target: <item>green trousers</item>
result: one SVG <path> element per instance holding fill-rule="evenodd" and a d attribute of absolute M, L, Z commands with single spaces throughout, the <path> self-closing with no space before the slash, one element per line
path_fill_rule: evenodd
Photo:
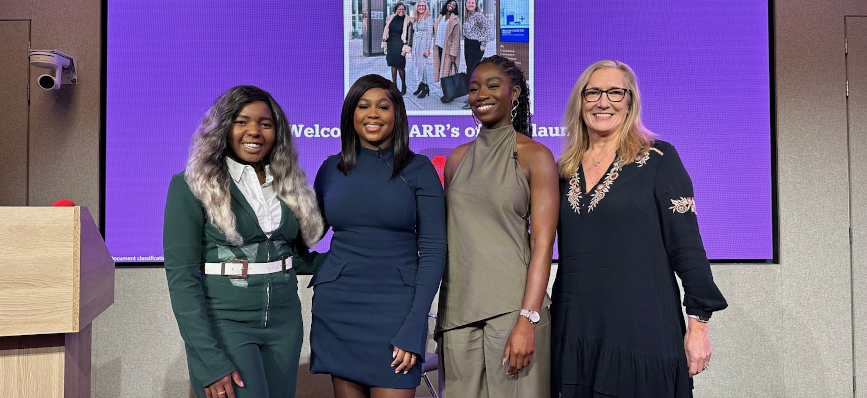
<path fill-rule="evenodd" d="M 250 311 L 249 307 L 231 311 L 231 295 L 215 295 L 210 297 L 212 329 L 220 347 L 225 351 L 239 373 L 245 387 L 233 386 L 236 398 L 294 398 L 295 394 L 303 332 L 299 298 L 297 294 L 297 279 L 293 270 L 285 274 L 251 275 L 249 280 L 225 280 L 231 285 L 212 290 L 235 289 L 248 289 L 262 292 L 261 298 L 265 305 L 262 310 Z M 190 379 L 197 397 L 205 398 L 204 385 L 194 377 Z M 187 353 L 191 376 L 195 367 L 208 366 Z M 227 278 L 222 276 L 209 276 L 206 278 Z M 221 286 L 227 284 L 220 281 Z"/>

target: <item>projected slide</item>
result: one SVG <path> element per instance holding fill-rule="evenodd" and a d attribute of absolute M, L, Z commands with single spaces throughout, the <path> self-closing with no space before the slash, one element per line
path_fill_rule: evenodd
<path fill-rule="evenodd" d="M 365 74 L 378 74 L 391 80 L 391 74 L 382 40 L 382 35 L 388 17 L 395 14 L 394 8 L 398 3 L 405 6 L 410 17 L 418 18 L 417 2 L 344 0 L 344 28 L 343 32 L 344 62 L 344 94 L 354 81 Z M 528 84 L 531 89 L 531 106 L 534 92 L 530 65 L 532 57 L 532 0 L 479 0 L 475 4 L 488 22 L 488 37 L 492 39 L 483 52 L 485 57 L 497 54 L 513 59 L 527 74 Z M 436 74 L 435 69 L 441 56 L 437 53 L 437 39 L 431 32 L 418 29 L 411 51 L 407 54 L 405 71 L 409 85 L 414 89 L 426 75 L 431 81 Z M 431 82 L 432 94 L 419 98 L 414 95 L 404 96 L 408 115 L 470 115 L 469 110 L 463 109 L 465 96 L 459 101 L 444 103 L 440 102 L 443 92 L 440 83 Z M 421 26 L 432 30 L 446 2 L 421 2 L 430 8 L 430 20 Z M 463 25 L 468 16 L 462 0 L 456 8 L 458 37 L 462 35 Z M 455 60 L 454 73 L 467 73 L 464 58 L 460 56 Z M 462 37 L 455 52 L 465 54 Z M 451 65 L 447 65 L 441 70 L 450 72 Z M 445 50 L 449 52 L 447 44 Z"/>
<path fill-rule="evenodd" d="M 392 79 L 382 34 L 398 2 L 390 0 L 348 0 L 329 2 L 230 1 L 140 2 L 128 0 L 108 0 L 105 217 L 105 240 L 117 263 L 162 262 L 162 213 L 170 176 L 183 170 L 192 134 L 211 102 L 229 87 L 250 83 L 271 92 L 289 117 L 301 163 L 311 183 L 323 159 L 340 151 L 340 136 L 339 119 L 343 97 L 355 78 L 371 72 Z M 484 55 L 500 54 L 515 60 L 528 76 L 531 94 L 534 138 L 559 154 L 564 136 L 561 121 L 569 93 L 582 70 L 599 59 L 615 59 L 628 63 L 637 73 L 641 90 L 644 122 L 659 138 L 675 145 L 693 179 L 700 228 L 710 259 L 760 260 L 773 258 L 773 241 L 768 2 L 753 0 L 718 2 L 671 1 L 559 2 L 524 0 L 476 0 L 477 7 L 489 24 L 489 40 L 484 47 Z M 429 157 L 440 171 L 451 149 L 474 138 L 477 131 L 468 109 L 464 109 L 466 94 L 444 102 L 441 82 L 434 79 L 435 61 L 412 51 L 405 54 L 406 96 L 411 131 L 410 146 L 415 152 Z M 462 29 L 455 59 L 455 73 L 466 73 L 466 49 Z M 433 21 L 439 16 L 446 1 L 427 1 Z M 457 24 L 468 19 L 465 1 L 456 1 Z M 409 17 L 416 18 L 418 1 L 402 2 Z M 414 94 L 423 78 L 429 82 L 429 93 L 421 98 Z M 328 250 L 328 235 L 316 250 Z"/>

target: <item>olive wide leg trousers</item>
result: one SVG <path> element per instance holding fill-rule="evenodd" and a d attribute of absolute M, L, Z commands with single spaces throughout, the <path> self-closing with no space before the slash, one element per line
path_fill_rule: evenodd
<path fill-rule="evenodd" d="M 546 306 L 540 312 L 540 322 L 536 325 L 535 338 L 535 351 L 533 361 L 514 377 L 506 375 L 507 365 L 502 363 L 509 335 L 519 316 L 519 310 L 439 333 L 438 337 L 440 378 L 443 383 L 443 395 L 447 398 L 511 398 L 550 397 L 550 339 L 551 327 L 549 310 Z"/>

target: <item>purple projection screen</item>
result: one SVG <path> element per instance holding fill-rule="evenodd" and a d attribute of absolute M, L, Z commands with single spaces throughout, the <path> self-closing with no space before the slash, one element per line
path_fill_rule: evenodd
<path fill-rule="evenodd" d="M 253 84 L 271 92 L 287 114 L 310 183 L 324 158 L 339 151 L 339 116 L 344 95 L 354 78 L 371 72 L 392 78 L 380 46 L 385 18 L 392 12 L 393 0 L 351 0 L 318 2 L 273 1 L 108 1 L 107 42 L 104 233 L 109 250 L 118 263 L 162 262 L 162 214 L 170 176 L 183 170 L 193 131 L 217 95 L 238 84 Z M 693 180 L 701 232 L 710 259 L 759 261 L 774 259 L 774 212 L 773 203 L 769 11 L 768 0 L 735 0 L 722 2 L 613 0 L 606 2 L 562 2 L 535 0 L 479 0 L 479 5 L 491 23 L 493 41 L 486 46 L 485 55 L 500 54 L 517 60 L 530 78 L 535 139 L 548 146 L 557 157 L 563 142 L 562 116 L 570 92 L 581 71 L 596 60 L 613 59 L 628 63 L 637 73 L 642 99 L 644 123 L 661 139 L 675 144 Z M 412 149 L 439 163 L 456 146 L 472 139 L 475 130 L 469 110 L 462 110 L 464 97 L 443 105 L 438 84 L 431 84 L 431 95 L 423 100 L 407 94 Z M 405 66 L 410 92 L 418 85 L 416 61 L 410 55 Z M 327 251 L 329 234 L 316 249 Z M 437 0 L 430 2 L 436 17 L 441 5 Z M 459 70 L 466 69 L 462 48 Z"/>

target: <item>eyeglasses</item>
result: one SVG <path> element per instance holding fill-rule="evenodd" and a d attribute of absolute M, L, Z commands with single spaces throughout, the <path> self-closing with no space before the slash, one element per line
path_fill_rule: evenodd
<path fill-rule="evenodd" d="M 582 91 L 584 100 L 588 102 L 598 102 L 601 98 L 602 94 L 605 93 L 607 97 L 610 102 L 621 102 L 627 96 L 625 95 L 631 91 L 625 88 L 613 88 L 606 90 L 602 90 L 596 89 L 590 88 L 592 89 L 585 89 Z"/>

